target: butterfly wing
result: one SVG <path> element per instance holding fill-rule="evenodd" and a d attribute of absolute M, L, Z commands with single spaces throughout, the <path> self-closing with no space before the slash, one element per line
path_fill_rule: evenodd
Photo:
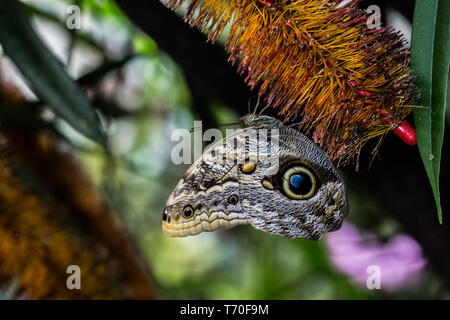
<path fill-rule="evenodd" d="M 203 231 L 212 231 L 220 227 L 228 228 L 244 224 L 250 224 L 256 229 L 290 238 L 302 238 L 318 240 L 324 233 L 338 229 L 348 212 L 347 198 L 343 181 L 327 156 L 318 146 L 298 131 L 282 125 L 278 120 L 271 118 L 271 121 L 258 122 L 258 128 L 250 127 L 240 130 L 207 148 L 201 157 L 188 169 L 170 195 L 163 214 L 162 224 L 164 232 L 172 236 L 182 236 L 198 234 Z"/>

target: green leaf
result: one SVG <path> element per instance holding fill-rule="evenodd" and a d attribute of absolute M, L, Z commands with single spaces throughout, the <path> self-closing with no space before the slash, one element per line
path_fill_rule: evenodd
<path fill-rule="evenodd" d="M 419 149 L 433 192 L 437 208 L 439 222 L 442 223 L 442 211 L 440 203 L 439 177 L 440 173 L 441 153 L 444 131 L 447 82 L 450 63 L 450 0 L 417 0 L 414 15 L 411 51 L 411 65 L 414 72 L 418 75 L 417 86 L 421 96 L 421 105 L 430 108 L 414 108 L 414 115 Z"/>
<path fill-rule="evenodd" d="M 33 87 L 38 97 L 71 125 L 75 129 L 86 136 L 104 145 L 105 141 L 97 116 L 83 92 L 67 74 L 61 65 L 42 43 L 31 26 L 27 15 L 22 4 L 15 0 L 0 0 L 0 42 L 6 54 L 10 57 Z"/>

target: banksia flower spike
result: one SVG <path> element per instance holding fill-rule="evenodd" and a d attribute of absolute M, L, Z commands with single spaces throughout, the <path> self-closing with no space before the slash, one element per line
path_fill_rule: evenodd
<path fill-rule="evenodd" d="M 391 28 L 368 29 L 366 11 L 355 8 L 357 0 L 346 4 L 324 0 L 169 0 L 169 7 L 176 10 L 185 2 L 189 3 L 185 19 L 192 26 L 196 26 L 209 35 L 209 41 L 214 42 L 223 32 L 229 23 L 230 29 L 226 44 L 230 62 L 238 64 L 238 72 L 245 76 L 245 80 L 252 89 L 259 85 L 259 96 L 265 96 L 266 104 L 279 109 L 279 115 L 285 120 L 302 120 L 298 128 L 327 151 L 331 159 L 339 165 L 345 164 L 359 154 L 362 146 L 371 138 L 380 137 L 380 142 L 389 131 L 397 128 L 412 110 L 414 83 L 415 78 L 409 68 L 409 51 L 404 48 L 404 41 L 400 34 Z"/>

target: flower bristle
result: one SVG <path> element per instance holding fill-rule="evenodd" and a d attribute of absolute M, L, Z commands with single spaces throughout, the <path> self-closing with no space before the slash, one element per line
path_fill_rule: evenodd
<path fill-rule="evenodd" d="M 357 0 L 341 6 L 338 1 L 313 0 L 169 0 L 169 7 L 176 9 L 185 2 L 189 4 L 185 18 L 192 26 L 196 26 L 209 35 L 208 40 L 214 42 L 223 32 L 228 22 L 231 26 L 226 44 L 230 62 L 238 64 L 238 72 L 245 76 L 245 80 L 252 89 L 259 84 L 259 96 L 265 96 L 266 104 L 279 109 L 279 116 L 286 120 L 301 119 L 299 129 L 309 136 L 327 152 L 331 159 L 339 165 L 345 164 L 359 154 L 362 146 L 371 138 L 380 137 L 380 142 L 389 130 L 395 129 L 412 110 L 415 78 L 409 68 L 409 51 L 404 48 L 404 41 L 400 34 L 391 28 L 368 29 L 366 11 L 355 8 Z"/>

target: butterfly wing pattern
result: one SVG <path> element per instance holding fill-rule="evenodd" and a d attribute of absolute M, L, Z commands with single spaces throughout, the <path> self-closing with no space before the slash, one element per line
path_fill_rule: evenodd
<path fill-rule="evenodd" d="M 344 183 L 324 151 L 308 138 L 298 131 L 284 125 L 277 119 L 267 116 L 258 116 L 248 115 L 243 118 L 246 127 L 209 146 L 200 158 L 192 164 L 178 182 L 168 198 L 162 217 L 162 229 L 168 236 L 183 236 L 194 235 L 204 231 L 213 231 L 220 227 L 229 228 L 239 225 L 251 224 L 256 229 L 290 238 L 304 238 L 318 241 L 324 233 L 339 229 L 348 211 L 348 203 Z"/>

